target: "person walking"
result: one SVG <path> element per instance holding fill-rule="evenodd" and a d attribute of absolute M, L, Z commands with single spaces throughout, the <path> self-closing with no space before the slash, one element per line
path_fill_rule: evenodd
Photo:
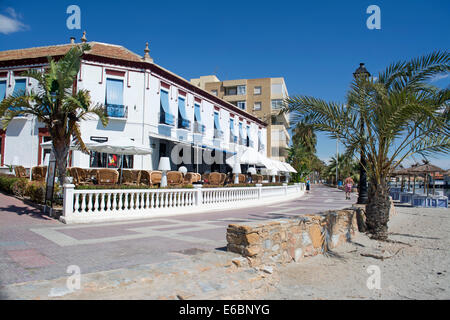
<path fill-rule="evenodd" d="M 345 188 L 346 200 L 350 200 L 351 198 L 351 194 L 354 182 L 352 178 L 351 177 L 347 177 L 344 182 L 345 184 Z"/>
<path fill-rule="evenodd" d="M 309 178 L 306 182 L 306 192 L 309 193 L 310 189 L 310 182 Z"/>

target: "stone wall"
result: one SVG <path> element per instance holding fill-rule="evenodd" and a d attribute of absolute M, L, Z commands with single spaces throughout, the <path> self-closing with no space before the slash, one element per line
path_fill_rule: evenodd
<path fill-rule="evenodd" d="M 297 262 L 304 258 L 326 252 L 349 240 L 358 230 L 357 216 L 362 211 L 355 208 L 328 211 L 318 214 L 308 214 L 288 219 L 271 220 L 263 222 L 253 222 L 242 224 L 229 224 L 227 231 L 227 251 L 238 253 L 247 258 L 249 263 L 252 267 L 262 264 Z"/>

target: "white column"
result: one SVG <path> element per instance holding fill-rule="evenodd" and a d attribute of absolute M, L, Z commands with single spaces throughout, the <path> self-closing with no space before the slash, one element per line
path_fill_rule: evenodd
<path fill-rule="evenodd" d="M 63 216 L 66 218 L 70 218 L 73 214 L 74 195 L 74 191 L 75 185 L 73 184 L 65 184 L 63 188 L 64 188 L 63 199 Z"/>
<path fill-rule="evenodd" d="M 194 184 L 195 194 L 195 205 L 198 206 L 202 205 L 203 200 L 202 189 L 202 185 L 200 185 Z"/>

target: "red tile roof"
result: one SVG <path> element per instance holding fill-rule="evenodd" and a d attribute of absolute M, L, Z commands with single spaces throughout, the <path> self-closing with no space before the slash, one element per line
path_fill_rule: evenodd
<path fill-rule="evenodd" d="M 4 51 L 0 51 L 0 61 L 4 61 L 39 58 L 50 56 L 62 56 L 75 44 L 65 44 L 63 45 L 59 45 L 40 47 Z M 85 53 L 115 59 L 126 60 L 136 62 L 143 62 L 142 57 L 121 46 L 96 42 L 87 43 L 91 46 L 91 50 Z"/>

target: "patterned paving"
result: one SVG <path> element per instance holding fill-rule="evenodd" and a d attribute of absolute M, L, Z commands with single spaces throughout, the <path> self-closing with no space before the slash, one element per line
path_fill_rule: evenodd
<path fill-rule="evenodd" d="M 169 218 L 158 218 L 120 222 L 71 225 L 66 225 L 41 215 L 33 208 L 27 206 L 17 199 L 0 194 L 0 283 L 6 284 L 33 280 L 50 279 L 66 275 L 66 270 L 69 265 L 78 265 L 83 273 L 100 271 L 152 263 L 162 262 L 180 258 L 180 252 L 196 249 L 205 250 L 213 250 L 226 246 L 226 227 L 231 223 L 280 218 L 306 213 L 311 213 L 336 208 L 341 208 L 351 205 L 354 201 L 345 200 L 344 192 L 324 187 L 313 187 L 311 193 L 292 201 L 260 207 L 187 215 L 173 216 Z"/>

